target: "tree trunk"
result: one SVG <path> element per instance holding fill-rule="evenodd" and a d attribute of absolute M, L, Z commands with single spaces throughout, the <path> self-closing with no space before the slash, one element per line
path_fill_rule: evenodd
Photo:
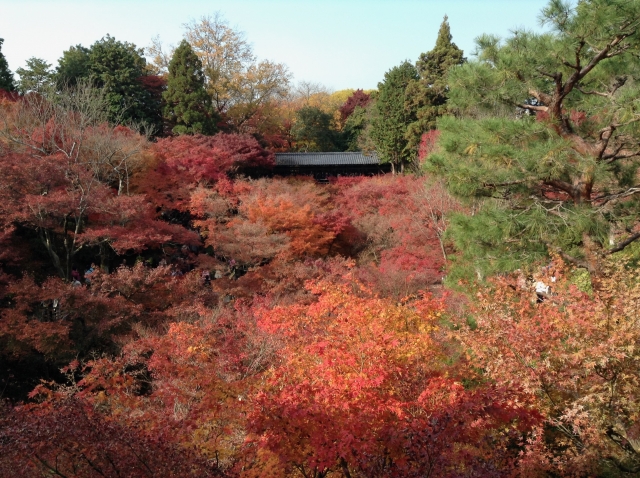
<path fill-rule="evenodd" d="M 62 279 L 67 279 L 58 254 L 54 251 L 51 236 L 48 230 L 39 229 L 39 234 L 41 241 L 45 247 L 52 261 L 55 268 L 57 269 L 59 274 Z"/>
<path fill-rule="evenodd" d="M 109 252 L 108 248 L 104 242 L 99 243 L 100 266 L 101 270 L 107 273 L 109 272 L 108 260 Z"/>

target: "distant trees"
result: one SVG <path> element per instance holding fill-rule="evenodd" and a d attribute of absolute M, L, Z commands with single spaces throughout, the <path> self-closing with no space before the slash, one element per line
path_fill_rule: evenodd
<path fill-rule="evenodd" d="M 370 94 L 365 93 L 361 90 L 356 90 L 347 100 L 340 109 L 340 113 L 343 125 L 342 131 L 343 143 L 347 151 L 369 151 L 375 149 L 369 136 L 371 128 L 371 120 L 374 113 L 374 103 L 376 95 L 374 91 Z"/>
<path fill-rule="evenodd" d="M 411 162 L 414 156 L 405 137 L 408 125 L 416 120 L 415 109 L 405 109 L 407 87 L 411 81 L 415 81 L 419 78 L 416 68 L 410 63 L 406 61 L 386 72 L 383 81 L 378 84 L 378 96 L 374 107 L 377 113 L 371 124 L 371 136 L 381 161 L 391 164 L 394 172 L 403 172 L 405 165 Z"/>
<path fill-rule="evenodd" d="M 152 92 L 145 88 L 142 78 L 148 75 L 146 61 L 142 55 L 143 51 L 131 43 L 119 41 L 108 35 L 87 48 L 79 45 L 64 52 L 57 68 L 55 77 L 59 86 L 77 84 L 80 79 L 88 79 L 98 87 L 104 89 L 109 106 L 109 121 L 114 122 L 143 122 L 153 127 L 156 132 L 162 131 L 162 111 Z"/>
<path fill-rule="evenodd" d="M 292 136 L 299 151 L 323 151 L 327 152 L 340 150 L 339 142 L 339 132 L 333 128 L 331 115 L 316 107 L 306 106 L 296 112 L 296 121 L 291 131 Z"/>
<path fill-rule="evenodd" d="M 424 133 L 435 128 L 435 119 L 446 113 L 446 104 L 449 86 L 446 77 L 448 71 L 451 67 L 464 63 L 462 52 L 453 42 L 446 16 L 439 30 L 438 38 L 434 49 L 421 55 L 414 68 L 408 61 L 386 73 L 383 81 L 378 84 L 378 91 L 369 94 L 357 89 L 340 108 L 340 122 L 342 127 L 343 145 L 347 150 L 376 150 L 383 161 L 391 163 L 395 171 L 404 171 L 404 167 L 417 159 L 419 146 Z"/>
<path fill-rule="evenodd" d="M 9 69 L 6 59 L 1 50 L 4 39 L 0 38 L 0 88 L 9 92 L 14 90 L 15 88 L 13 75 Z"/>
<path fill-rule="evenodd" d="M 164 107 L 164 117 L 172 126 L 172 132 L 176 134 L 213 134 L 217 128 L 215 123 L 217 116 L 213 111 L 210 97 L 205 90 L 205 79 L 202 70 L 202 64 L 191 48 L 187 41 L 183 40 L 174 53 L 169 65 L 166 90 L 162 95 L 166 103 Z"/>
<path fill-rule="evenodd" d="M 87 78 L 90 74 L 90 59 L 89 57 L 90 49 L 81 45 L 75 45 L 64 51 L 61 58 L 59 58 L 55 77 L 57 84 L 61 87 L 64 85 L 74 86 L 80 78 Z"/>
<path fill-rule="evenodd" d="M 185 25 L 185 38 L 202 62 L 206 81 L 206 88 L 218 113 L 223 114 L 232 129 L 242 133 L 251 131 L 247 130 L 248 123 L 265 105 L 286 95 L 291 76 L 285 65 L 265 60 L 258 61 L 254 55 L 251 46 L 245 39 L 243 33 L 232 28 L 219 12 L 212 16 L 204 16 Z"/>
<path fill-rule="evenodd" d="M 33 57 L 26 61 L 26 68 L 18 68 L 16 71 L 20 78 L 17 85 L 19 91 L 23 94 L 30 92 L 41 92 L 50 85 L 53 80 L 54 73 L 51 67 L 52 65 L 41 59 Z"/>
<path fill-rule="evenodd" d="M 366 93 L 362 89 L 358 89 L 351 94 L 340 108 L 339 111 L 343 122 L 347 120 L 354 112 L 357 107 L 363 108 L 367 107 L 371 100 L 371 95 Z"/>
<path fill-rule="evenodd" d="M 214 111 L 219 115 L 221 127 L 228 132 L 236 132 L 242 134 L 254 134 L 276 143 L 282 143 L 283 125 L 275 125 L 274 120 L 279 122 L 280 102 L 285 101 L 289 92 L 291 76 L 285 65 L 265 60 L 258 61 L 242 32 L 230 26 L 220 12 L 210 16 L 205 16 L 184 25 L 185 31 L 184 38 L 201 61 L 205 80 L 205 89 L 210 97 Z M 164 48 L 160 37 L 155 37 L 146 51 L 151 59 L 150 69 L 157 74 L 164 75 L 168 74 L 169 62 L 173 52 Z"/>

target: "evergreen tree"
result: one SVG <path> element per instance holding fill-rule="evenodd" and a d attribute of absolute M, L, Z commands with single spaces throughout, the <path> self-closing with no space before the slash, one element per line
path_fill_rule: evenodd
<path fill-rule="evenodd" d="M 0 89 L 8 91 L 13 91 L 15 90 L 13 74 L 11 72 L 8 67 L 8 63 L 6 59 L 1 50 L 4 39 L 0 38 Z"/>
<path fill-rule="evenodd" d="M 411 63 L 406 61 L 399 66 L 393 68 L 385 74 L 384 81 L 378 84 L 378 97 L 374 106 L 376 113 L 372 118 L 370 134 L 382 163 L 391 163 L 394 172 L 399 171 L 404 171 L 404 166 L 415 158 L 415 152 L 410 151 L 406 138 L 407 126 L 416 120 L 415 110 L 405 108 L 406 98 L 405 94 L 408 84 L 412 81 L 418 79 L 417 71 Z"/>
<path fill-rule="evenodd" d="M 108 35 L 88 48 L 78 45 L 64 52 L 56 70 L 55 79 L 59 89 L 77 84 L 81 79 L 90 79 L 94 85 L 104 90 L 109 106 L 109 120 L 113 123 L 145 123 L 157 132 L 162 131 L 162 116 L 160 107 L 153 94 L 144 85 L 143 80 L 148 73 L 143 51 L 131 43 L 119 41 Z"/>
<path fill-rule="evenodd" d="M 446 104 L 448 97 L 447 73 L 451 67 L 464 64 L 463 52 L 452 41 L 448 19 L 445 15 L 439 30 L 437 41 L 434 49 L 426 53 L 421 54 L 416 66 L 420 79 L 410 82 L 407 88 L 406 97 L 406 107 L 411 110 L 416 110 L 417 120 L 408 126 L 407 139 L 409 143 L 409 147 L 415 150 L 419 145 L 422 134 L 436 127 L 436 118 L 446 113 Z"/>
<path fill-rule="evenodd" d="M 19 68 L 15 71 L 20 77 L 18 84 L 19 91 L 23 94 L 32 91 L 38 92 L 41 91 L 50 84 L 53 78 L 53 73 L 51 70 L 51 64 L 49 64 L 44 60 L 33 57 L 27 60 L 26 68 Z"/>
<path fill-rule="evenodd" d="M 472 267 L 478 275 L 520 267 L 525 262 L 545 257 L 548 252 L 559 253 L 567 260 L 597 273 L 602 256 L 619 251 L 640 237 L 640 0 L 582 0 L 574 7 L 556 0 L 552 0 L 542 14 L 543 20 L 552 27 L 549 33 L 516 32 L 503 43 L 493 36 L 483 36 L 478 41 L 479 59 L 451 70 L 449 108 L 457 115 L 439 118 L 440 152 L 427 158 L 430 169 L 443 175 L 452 191 L 477 203 L 473 217 L 459 216 L 453 220 L 450 232 L 463 256 L 462 264 Z"/>
<path fill-rule="evenodd" d="M 346 149 L 346 151 L 358 151 L 362 150 L 362 147 L 360 139 L 365 133 L 367 125 L 367 107 L 363 107 L 358 104 L 346 120 L 342 131 L 343 139 Z"/>
<path fill-rule="evenodd" d="M 174 125 L 172 131 L 176 134 L 194 134 L 198 133 L 208 135 L 214 134 L 217 130 L 216 123 L 217 116 L 213 111 L 211 99 L 205 89 L 205 78 L 202 68 L 202 63 L 187 41 L 183 40 L 175 51 L 169 64 L 169 71 L 167 85 L 167 90 L 162 94 L 166 104 L 164 108 L 164 116 L 167 121 Z"/>
<path fill-rule="evenodd" d="M 89 55 L 90 69 L 90 76 L 97 86 L 105 89 L 106 97 L 110 105 L 110 116 L 112 121 L 135 122 L 141 121 L 153 126 L 158 131 L 161 127 L 162 116 L 150 92 L 143 87 L 141 78 L 147 74 L 146 67 L 146 61 L 143 55 L 143 50 L 138 48 L 132 43 L 118 41 L 113 37 L 108 35 L 92 45 Z"/>
<path fill-rule="evenodd" d="M 80 79 L 88 78 L 91 74 L 90 59 L 90 49 L 80 45 L 69 47 L 69 50 L 64 51 L 62 56 L 58 61 L 58 65 L 54 77 L 56 83 L 59 89 L 63 89 L 66 87 L 72 87 L 76 85 Z"/>
<path fill-rule="evenodd" d="M 340 150 L 340 142 L 339 133 L 332 126 L 333 116 L 324 112 L 319 108 L 310 106 L 305 106 L 296 112 L 296 121 L 291 132 L 299 151 L 310 151 L 331 152 Z"/>

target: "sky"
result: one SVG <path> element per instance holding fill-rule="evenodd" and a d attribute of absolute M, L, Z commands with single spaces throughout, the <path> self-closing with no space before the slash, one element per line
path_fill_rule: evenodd
<path fill-rule="evenodd" d="M 433 49 L 444 14 L 448 15 L 453 41 L 471 58 L 475 47 L 474 39 L 485 32 L 505 38 L 511 30 L 524 28 L 540 32 L 539 13 L 549 0 L 216 0 L 15 0 L 0 0 L 0 37 L 5 39 L 2 49 L 12 71 L 24 66 L 27 58 L 40 57 L 55 66 L 62 53 L 72 45 L 89 46 L 107 34 L 140 47 L 148 46 L 157 34 L 166 45 L 180 43 L 185 23 L 219 11 L 231 26 L 243 32 L 259 59 L 269 60 L 287 65 L 296 82 L 304 81 L 319 83 L 331 90 L 353 88 L 374 89 L 389 69 L 407 60 L 415 63 L 421 53 Z"/>

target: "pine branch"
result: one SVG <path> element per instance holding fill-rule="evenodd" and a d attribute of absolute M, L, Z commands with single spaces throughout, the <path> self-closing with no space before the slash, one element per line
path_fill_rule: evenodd
<path fill-rule="evenodd" d="M 616 200 L 631 196 L 632 195 L 640 193 L 640 185 L 634 186 L 622 192 L 609 195 L 597 197 L 591 200 L 593 202 L 604 201 L 600 205 L 601 208 L 608 203 Z"/>
<path fill-rule="evenodd" d="M 640 233 L 637 233 L 630 236 L 630 237 L 623 241 L 619 243 L 614 247 L 613 248 L 606 251 L 605 254 L 609 255 L 614 253 L 617 252 L 621 251 L 629 245 L 639 239 L 640 239 Z"/>
<path fill-rule="evenodd" d="M 547 248 L 555 252 L 562 257 L 565 261 L 573 264 L 581 268 L 585 268 L 591 273 L 595 273 L 596 271 L 594 267 L 586 261 L 581 260 L 574 257 L 570 255 L 563 251 L 560 247 L 552 245 L 553 244 L 546 243 Z"/>

